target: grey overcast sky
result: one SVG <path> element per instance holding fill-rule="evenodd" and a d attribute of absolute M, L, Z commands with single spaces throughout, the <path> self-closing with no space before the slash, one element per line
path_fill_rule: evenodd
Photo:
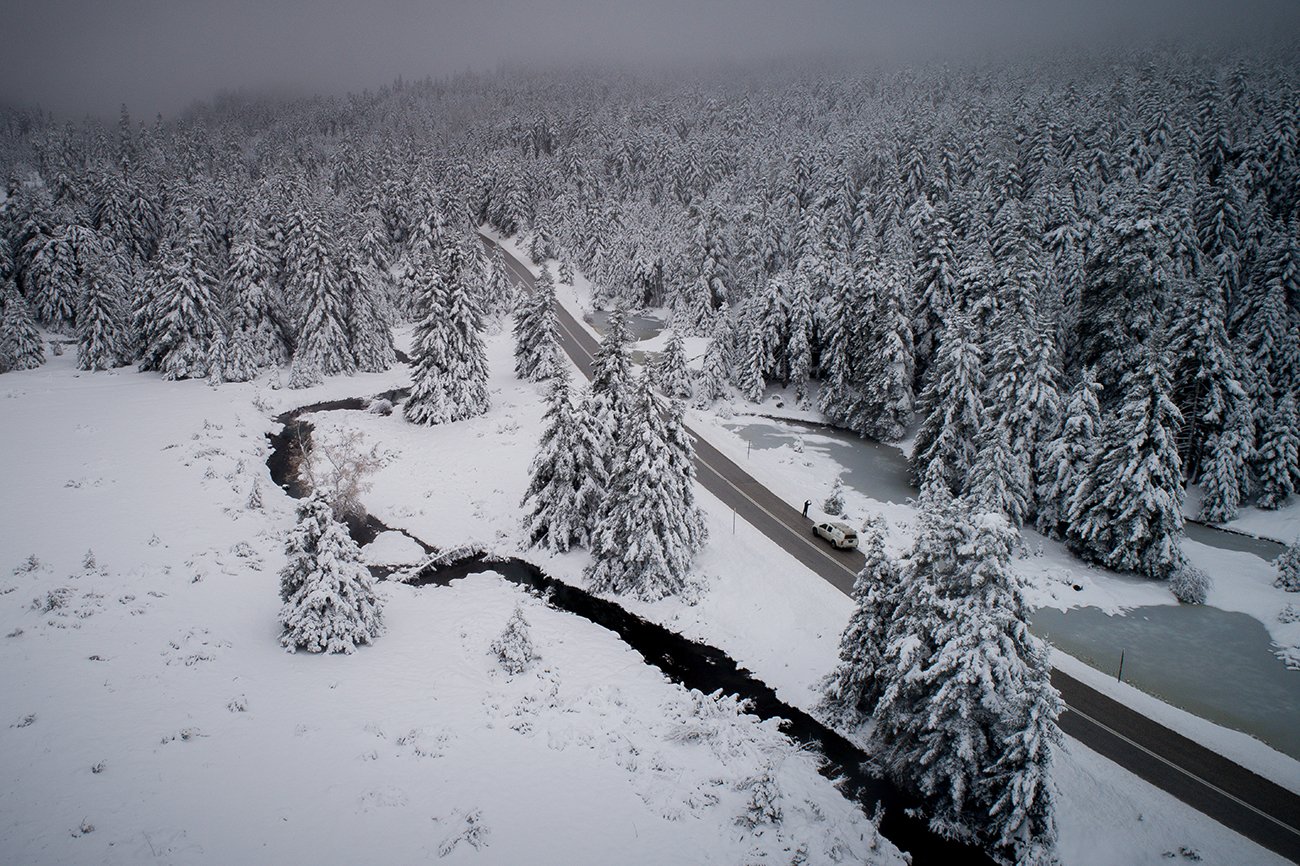
<path fill-rule="evenodd" d="M 125 101 L 137 116 L 175 110 L 224 88 L 277 86 L 331 92 L 377 86 L 396 77 L 491 69 L 503 62 L 554 62 L 568 59 L 679 63 L 715 57 L 736 61 L 759 61 L 777 56 L 844 55 L 886 63 L 971 52 L 1050 48 L 1063 42 L 1088 44 L 1192 35 L 1245 38 L 1261 33 L 1292 35 L 1300 31 L 1300 0 L 838 0 L 329 0 L 0 0 L 0 103 L 39 104 L 61 113 L 112 112 Z"/>

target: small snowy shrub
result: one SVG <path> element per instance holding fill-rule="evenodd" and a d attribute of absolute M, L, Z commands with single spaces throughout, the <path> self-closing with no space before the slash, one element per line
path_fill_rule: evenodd
<path fill-rule="evenodd" d="M 844 502 L 843 487 L 842 479 L 837 478 L 830 494 L 823 504 L 823 510 L 830 515 L 838 516 L 843 515 L 845 506 Z"/>
<path fill-rule="evenodd" d="M 371 414 L 386 416 L 391 415 L 394 407 L 392 402 L 387 399 L 378 399 L 371 402 L 367 410 Z"/>
<path fill-rule="evenodd" d="M 343 520 L 351 516 L 361 517 L 366 513 L 361 498 L 373 486 L 370 478 L 382 468 L 385 462 L 377 444 L 364 450 L 362 432 L 355 430 L 348 430 L 333 438 L 317 437 L 301 466 L 310 488 L 321 493 L 331 506 L 335 519 Z"/>
<path fill-rule="evenodd" d="M 1300 621 L 1300 608 L 1293 604 L 1288 604 L 1278 615 L 1279 623 L 1288 624 Z"/>
<path fill-rule="evenodd" d="M 1170 579 L 1170 589 L 1180 602 L 1188 604 L 1204 604 L 1212 585 L 1212 581 L 1208 574 L 1202 570 L 1185 562 L 1176 568 Z"/>
<path fill-rule="evenodd" d="M 1276 560 L 1278 575 L 1273 584 L 1289 592 L 1300 592 L 1300 539 L 1290 545 Z"/>
<path fill-rule="evenodd" d="M 491 650 L 497 657 L 502 669 L 512 675 L 521 674 L 539 657 L 533 646 L 528 633 L 528 624 L 524 617 L 520 608 L 516 607 L 502 634 L 492 643 Z"/>

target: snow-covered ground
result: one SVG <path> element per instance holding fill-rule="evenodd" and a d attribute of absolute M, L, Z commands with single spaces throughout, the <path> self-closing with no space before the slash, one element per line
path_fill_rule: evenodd
<path fill-rule="evenodd" d="M 293 405 L 381 391 L 404 382 L 405 371 L 332 380 L 307 392 L 271 390 L 264 383 L 209 388 L 199 382 L 167 383 L 132 371 L 79 375 L 67 355 L 42 369 L 0 378 L 5 495 L 1 501 L 0 684 L 10 716 L 0 730 L 0 862 L 359 862 L 369 858 L 382 837 L 385 860 L 478 858 L 484 862 L 736 862 L 781 856 L 803 844 L 811 861 L 896 859 L 866 821 L 768 724 L 670 684 L 611 634 L 485 574 L 436 589 L 383 584 L 388 632 L 352 657 L 288 656 L 276 644 L 277 572 L 293 503 L 270 484 L 264 464 L 269 417 Z M 486 417 L 443 428 L 417 428 L 394 417 L 344 412 L 314 416 L 320 436 L 345 424 L 374 439 L 390 457 L 368 497 L 381 517 L 436 544 L 477 540 L 510 550 L 519 546 L 518 507 L 541 411 L 540 389 L 511 379 L 509 337 L 490 340 L 494 409 Z M 720 645 L 801 707 L 813 703 L 815 681 L 830 668 L 850 602 L 772 546 L 706 495 L 712 541 L 700 561 L 701 586 L 693 598 L 632 607 L 687 634 Z M 1213 863 L 1277 862 L 1269 854 L 1076 745 L 1059 759 L 1063 850 L 1069 863 L 1096 863 L 1097 839 L 1105 837 L 1110 862 L 1155 863 L 1185 847 Z M 532 670 L 513 679 L 497 668 L 487 648 L 517 604 L 523 607 L 541 658 Z M 785 819 L 760 834 L 734 822 L 771 788 Z M 576 581 L 583 561 L 581 553 L 535 559 L 557 576 Z M 262 485 L 263 509 L 245 508 L 252 485 Z M 402 547 L 389 537 L 378 542 L 388 558 Z"/>
<path fill-rule="evenodd" d="M 276 642 L 280 548 L 294 504 L 270 483 L 264 463 L 270 416 L 292 405 L 385 390 L 404 381 L 405 372 L 337 379 L 306 392 L 270 391 L 264 383 L 210 388 L 199 382 L 170 383 L 129 371 L 79 375 L 67 355 L 36 371 L 1 378 L 4 497 L 0 501 L 0 688 L 9 717 L 0 721 L 0 863 L 299 862 L 412 862 L 435 859 L 551 863 L 783 861 L 802 849 L 810 861 L 900 862 L 896 852 L 786 737 L 733 705 L 673 685 L 607 630 L 545 605 L 492 575 L 472 576 L 444 588 L 381 584 L 389 630 L 375 645 L 347 658 L 284 654 Z M 480 421 L 433 431 L 386 418 L 428 462 L 407 461 L 400 436 L 393 435 L 393 463 L 370 498 L 397 495 L 390 474 L 413 477 L 395 510 L 412 518 L 400 524 L 442 541 L 471 537 L 516 542 L 482 528 L 514 526 L 519 483 L 537 430 L 539 402 L 533 387 L 509 384 L 509 341 L 492 343 L 495 411 Z M 540 660 L 513 678 L 500 669 L 488 649 L 517 605 L 524 610 Z M 744 823 L 767 800 L 783 815 L 779 825 Z M 410 548 L 384 535 L 374 559 L 409 557 Z M 255 483 L 264 495 L 261 510 L 245 508 Z"/>

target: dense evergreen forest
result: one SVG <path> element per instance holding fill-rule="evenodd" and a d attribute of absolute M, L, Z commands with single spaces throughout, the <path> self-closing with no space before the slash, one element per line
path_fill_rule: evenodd
<path fill-rule="evenodd" d="M 1246 502 L 1277 508 L 1300 486 L 1300 158 L 1297 153 L 1297 68 L 1289 56 L 1194 56 L 1173 50 L 982 68 L 935 68 L 846 76 L 790 69 L 754 75 L 640 77 L 608 70 L 522 72 L 396 83 L 375 92 L 293 101 L 221 97 L 173 119 L 65 122 L 25 110 L 0 113 L 0 274 L 5 299 L 0 364 L 17 369 L 42 362 L 41 328 L 76 339 L 80 367 L 93 371 L 133 363 L 168 377 L 239 381 L 290 363 L 288 385 L 393 364 L 392 323 L 409 319 L 465 348 L 445 364 L 481 372 L 480 319 L 511 306 L 503 277 L 472 237 L 477 224 L 523 239 L 534 260 L 559 259 L 562 281 L 576 269 L 592 280 L 600 304 L 669 307 L 676 331 L 711 338 L 695 396 L 708 401 L 734 390 L 755 401 L 774 383 L 857 433 L 894 442 L 915 431 L 914 474 L 1066 540 L 1081 555 L 1117 568 L 1165 578 L 1177 569 L 1183 483 L 1205 484 L 1204 518 L 1226 521 Z M 469 385 L 440 391 L 415 410 L 426 423 L 471 415 L 486 396 Z"/>

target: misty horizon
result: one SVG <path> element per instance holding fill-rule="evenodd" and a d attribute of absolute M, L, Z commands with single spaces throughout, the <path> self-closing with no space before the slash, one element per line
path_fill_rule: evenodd
<path fill-rule="evenodd" d="M 1032 3 L 1010 0 L 984 4 L 879 2 L 867 4 L 824 0 L 790 5 L 769 0 L 595 4 L 584 0 L 554 0 L 541 8 L 513 0 L 476 4 L 391 1 L 354 8 L 345 3 L 292 0 L 264 6 L 241 1 L 205 4 L 127 0 L 107 5 L 54 0 L 18 6 L 5 15 L 11 48 L 0 57 L 0 104 L 48 110 L 63 115 L 111 115 L 124 103 L 138 117 L 175 112 L 226 91 L 339 94 L 377 88 L 401 78 L 412 80 L 517 67 L 619 64 L 640 69 L 692 69 L 721 64 L 751 68 L 769 63 L 818 62 L 873 68 L 932 62 L 975 62 L 1013 56 L 1179 42 L 1198 46 L 1287 43 L 1300 33 L 1300 4 L 1263 0 L 1234 4 L 1153 0 L 1140 3 Z"/>

